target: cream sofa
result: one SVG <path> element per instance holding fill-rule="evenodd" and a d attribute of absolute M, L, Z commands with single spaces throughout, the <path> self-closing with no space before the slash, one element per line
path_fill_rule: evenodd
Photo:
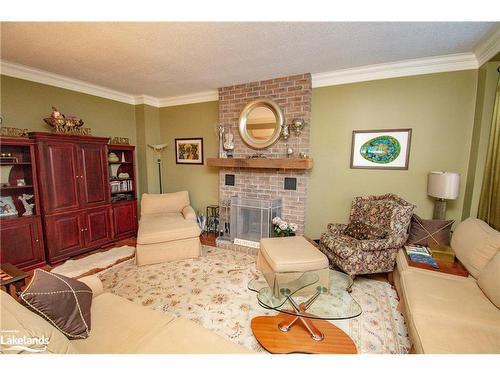
<path fill-rule="evenodd" d="M 394 282 L 400 298 L 400 308 L 404 314 L 413 348 L 414 353 L 500 353 L 500 234 L 479 219 L 469 218 L 458 225 L 452 237 L 451 245 L 459 259 L 471 274 L 467 278 L 408 266 L 403 249 L 398 253 L 394 275 Z"/>
<path fill-rule="evenodd" d="M 91 310 L 91 331 L 88 339 L 70 340 L 44 319 L 32 312 L 16 301 L 8 294 L 3 291 L 0 292 L 0 304 L 1 310 L 0 329 L 3 342 L 7 342 L 8 337 L 12 335 L 16 337 L 45 337 L 50 340 L 47 349 L 42 353 L 73 354 L 130 354 L 134 353 L 151 354 L 178 354 L 182 353 L 199 354 L 226 354 L 250 353 L 247 349 L 229 341 L 193 322 L 183 318 L 177 318 L 170 314 L 151 310 L 109 293 L 103 293 L 102 284 L 96 276 L 90 276 L 80 279 L 93 289 L 93 298 Z M 16 351 L 5 350 L 7 346 L 2 345 L 0 352 L 9 353 L 16 353 Z M 20 349 L 17 353 L 27 353 Z"/>
<path fill-rule="evenodd" d="M 187 258 L 194 258 L 200 256 L 201 246 L 199 236 L 201 232 L 196 220 L 196 215 L 190 204 L 189 195 L 187 191 L 165 194 L 143 194 L 141 201 L 141 215 L 137 237 L 136 260 L 137 265 L 144 265 L 158 263 Z"/>

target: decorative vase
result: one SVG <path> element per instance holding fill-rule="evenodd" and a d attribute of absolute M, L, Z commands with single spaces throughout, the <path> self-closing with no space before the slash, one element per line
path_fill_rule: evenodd
<path fill-rule="evenodd" d="M 125 156 L 125 152 L 122 152 L 121 162 L 125 163 L 126 161 Z"/>

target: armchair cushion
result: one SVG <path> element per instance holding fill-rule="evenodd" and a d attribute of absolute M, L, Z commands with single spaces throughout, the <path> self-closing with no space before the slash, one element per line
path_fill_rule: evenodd
<path fill-rule="evenodd" d="M 366 240 L 381 239 L 387 237 L 387 231 L 382 228 L 375 226 L 367 224 L 361 221 L 355 220 L 348 224 L 345 230 L 344 229 L 344 234 L 352 237 L 359 240 Z"/>
<path fill-rule="evenodd" d="M 181 213 L 184 207 L 190 205 L 189 195 L 187 191 L 182 191 L 178 192 L 165 194 L 143 194 L 141 201 L 141 216 L 144 215 L 156 214 L 165 213 Z"/>
<path fill-rule="evenodd" d="M 191 206 L 188 205 L 182 209 L 182 214 L 184 218 L 184 219 L 196 221 L 196 214 L 194 210 Z"/>
<path fill-rule="evenodd" d="M 343 234 L 348 225 L 345 224 L 333 223 L 329 223 L 327 226 L 328 233 L 335 235 L 338 235 Z"/>

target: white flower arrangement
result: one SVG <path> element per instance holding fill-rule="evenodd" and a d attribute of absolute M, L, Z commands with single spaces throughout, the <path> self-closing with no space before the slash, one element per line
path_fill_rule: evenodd
<path fill-rule="evenodd" d="M 289 223 L 279 217 L 275 217 L 272 219 L 272 223 L 274 226 L 274 230 L 275 236 L 279 237 L 294 236 L 298 228 L 298 225 L 294 223 Z"/>

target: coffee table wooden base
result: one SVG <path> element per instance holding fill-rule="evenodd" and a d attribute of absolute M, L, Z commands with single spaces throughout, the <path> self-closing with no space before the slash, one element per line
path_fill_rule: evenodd
<path fill-rule="evenodd" d="M 279 323 L 290 318 L 290 315 L 281 313 L 275 316 L 259 316 L 252 319 L 251 326 L 254 335 L 260 344 L 269 352 L 278 354 L 299 353 L 324 354 L 357 354 L 357 349 L 351 338 L 341 330 L 327 321 L 315 319 L 313 324 L 324 334 L 324 339 L 320 341 L 316 341 L 312 339 L 310 334 L 300 321 L 296 323 L 288 332 L 282 332 L 278 327 Z"/>

